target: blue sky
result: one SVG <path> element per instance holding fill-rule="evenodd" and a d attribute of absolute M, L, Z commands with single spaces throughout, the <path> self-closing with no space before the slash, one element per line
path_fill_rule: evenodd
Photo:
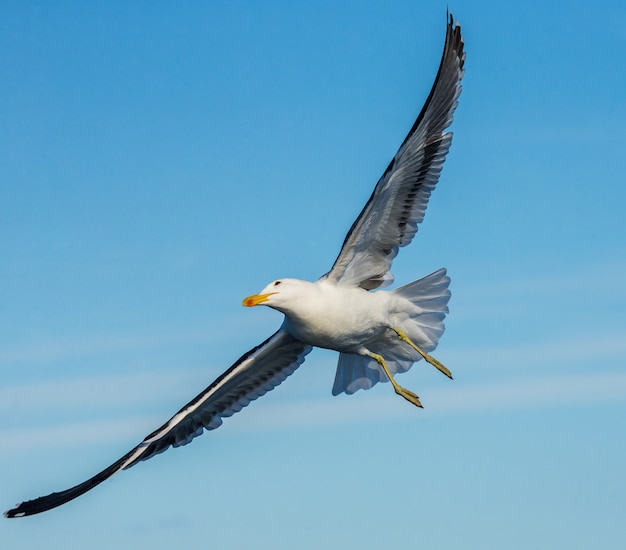
<path fill-rule="evenodd" d="M 241 308 L 241 299 L 281 276 L 315 279 L 331 266 L 344 236 L 419 111 L 433 81 L 444 41 L 445 2 L 269 2 L 150 3 L 4 2 L 0 8 L 0 411 L 2 508 L 79 483 L 122 455 L 282 322 L 276 311 Z M 449 4 L 463 28 L 468 58 L 452 148 L 418 235 L 393 264 L 399 285 L 446 266 L 453 280 L 447 330 L 435 354 L 456 375 L 453 382 L 420 363 L 398 380 L 419 394 L 426 409 L 418 412 L 384 385 L 350 396 L 330 396 L 337 354 L 317 349 L 290 379 L 213 432 L 118 475 L 85 496 L 39 517 L 0 522 L 0 541 L 9 548 L 213 547 L 306 548 L 332 547 L 517 548 L 622 548 L 626 540 L 626 437 L 626 224 L 624 220 L 626 152 L 625 8 L 622 2 L 527 2 L 514 5 L 480 1 Z"/>

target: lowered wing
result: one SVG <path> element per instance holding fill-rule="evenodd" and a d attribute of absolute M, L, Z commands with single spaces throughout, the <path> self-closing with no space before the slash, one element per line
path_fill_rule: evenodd
<path fill-rule="evenodd" d="M 121 470 L 126 469 L 169 448 L 185 445 L 205 430 L 211 430 L 220 426 L 223 418 L 233 415 L 254 400 L 277 386 L 300 366 L 312 348 L 296 340 L 280 329 L 264 342 L 245 354 L 206 389 L 174 415 L 169 421 L 149 435 L 137 446 L 117 461 L 86 481 L 69 489 L 22 503 L 3 515 L 8 518 L 37 514 L 61 505 L 85 493 Z"/>
<path fill-rule="evenodd" d="M 452 134 L 444 131 L 451 123 L 461 90 L 460 82 L 464 72 L 463 68 L 465 59 L 464 44 L 460 27 L 449 15 L 445 45 L 439 69 L 433 86 L 423 108 L 406 138 L 377 184 L 370 198 L 348 232 L 336 261 L 325 277 L 337 284 L 359 286 L 368 290 L 388 285 L 394 278 L 388 270 L 400 247 L 408 245 L 416 234 L 418 224 L 422 222 L 430 195 L 438 181 L 444 161 L 450 147 Z"/>

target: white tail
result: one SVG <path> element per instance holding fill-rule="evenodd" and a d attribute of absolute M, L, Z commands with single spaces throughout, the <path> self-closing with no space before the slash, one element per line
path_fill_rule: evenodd
<path fill-rule="evenodd" d="M 439 339 L 445 330 L 444 320 L 448 310 L 447 305 L 451 295 L 448 288 L 450 281 L 445 269 L 440 269 L 430 275 L 391 291 L 392 293 L 409 301 L 415 306 L 415 311 L 398 320 L 398 328 L 405 332 L 423 351 L 429 352 L 435 349 Z M 376 361 L 368 357 L 352 354 L 340 353 L 332 395 L 344 392 L 350 395 L 360 389 L 369 389 L 378 382 L 387 382 L 388 378 Z M 406 372 L 420 356 L 395 336 L 381 342 L 381 347 L 369 350 L 383 356 L 391 373 Z"/>

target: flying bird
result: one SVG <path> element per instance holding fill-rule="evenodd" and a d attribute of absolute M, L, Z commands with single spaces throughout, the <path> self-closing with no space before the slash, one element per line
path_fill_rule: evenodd
<path fill-rule="evenodd" d="M 83 494 L 117 473 L 172 447 L 184 446 L 206 430 L 218 428 L 223 421 L 278 385 L 296 370 L 314 346 L 335 350 L 340 353 L 332 394 L 351 394 L 360 389 L 368 389 L 377 383 L 390 381 L 396 393 L 418 407 L 422 406 L 417 395 L 396 382 L 394 375 L 408 370 L 414 362 L 423 359 L 452 379 L 450 371 L 429 354 L 436 346 L 444 330 L 444 320 L 450 295 L 448 288 L 450 280 L 444 269 L 391 291 L 381 290 L 394 280 L 389 268 L 399 249 L 411 243 L 423 218 L 429 198 L 438 180 L 453 136 L 446 130 L 451 123 L 461 90 L 465 55 L 460 26 L 448 15 L 444 50 L 435 81 L 424 105 L 410 131 L 376 185 L 371 196 L 350 228 L 331 270 L 314 282 L 286 278 L 273 281 L 258 293 L 242 300 L 245 306 L 268 306 L 285 314 L 282 326 L 264 342 L 246 353 L 208 387 L 128 453 L 93 477 L 69 489 L 21 503 L 4 514 L 8 518 L 33 515 L 59 506 Z"/>

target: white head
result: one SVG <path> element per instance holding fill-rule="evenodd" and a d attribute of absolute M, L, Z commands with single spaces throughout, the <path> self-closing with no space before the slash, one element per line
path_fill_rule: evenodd
<path fill-rule="evenodd" d="M 243 305 L 249 307 L 260 305 L 268 306 L 284 313 L 290 311 L 307 293 L 308 288 L 312 286 L 312 283 L 296 279 L 285 278 L 276 280 L 270 283 L 257 294 L 246 297 L 243 301 Z"/>

